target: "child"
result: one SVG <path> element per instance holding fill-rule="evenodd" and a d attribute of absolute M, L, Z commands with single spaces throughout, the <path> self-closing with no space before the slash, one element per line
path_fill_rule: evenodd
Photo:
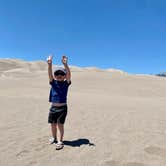
<path fill-rule="evenodd" d="M 52 60 L 53 56 L 49 56 L 47 59 L 48 66 L 48 70 L 49 82 L 51 86 L 50 94 L 49 98 L 49 102 L 52 102 L 51 107 L 49 112 L 48 121 L 51 125 L 51 128 L 53 139 L 51 143 L 54 144 L 55 142 L 56 146 L 56 150 L 59 150 L 63 148 L 63 141 L 64 129 L 64 125 L 67 113 L 67 96 L 68 88 L 71 83 L 71 73 L 67 63 L 67 58 L 66 56 L 62 56 L 62 62 L 64 66 L 64 68 L 57 68 L 54 73 L 54 75 L 53 77 L 52 70 Z M 59 131 L 59 139 L 57 139 L 57 128 Z"/>

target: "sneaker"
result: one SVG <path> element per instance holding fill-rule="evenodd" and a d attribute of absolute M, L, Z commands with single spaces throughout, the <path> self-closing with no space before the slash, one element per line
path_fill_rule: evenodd
<path fill-rule="evenodd" d="M 57 143 L 57 139 L 56 139 L 52 137 L 49 139 L 50 144 L 56 144 Z"/>
<path fill-rule="evenodd" d="M 64 145 L 63 142 L 59 142 L 57 143 L 56 144 L 56 150 L 60 150 L 63 149 Z"/>

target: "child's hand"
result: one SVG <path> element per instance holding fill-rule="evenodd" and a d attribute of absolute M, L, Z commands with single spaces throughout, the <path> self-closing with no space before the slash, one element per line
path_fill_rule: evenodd
<path fill-rule="evenodd" d="M 62 56 L 62 62 L 65 66 L 67 64 L 68 58 L 66 56 Z"/>
<path fill-rule="evenodd" d="M 48 59 L 47 57 L 47 62 L 48 64 L 52 64 L 53 55 L 49 55 Z"/>

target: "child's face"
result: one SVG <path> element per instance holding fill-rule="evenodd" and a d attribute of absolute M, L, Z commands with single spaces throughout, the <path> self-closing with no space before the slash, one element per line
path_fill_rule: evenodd
<path fill-rule="evenodd" d="M 54 75 L 56 80 L 59 81 L 64 81 L 65 77 L 66 79 L 66 74 L 62 71 L 59 70 L 55 72 Z"/>
<path fill-rule="evenodd" d="M 66 77 L 67 76 L 58 75 L 57 77 L 55 74 L 55 79 L 58 81 L 64 81 Z"/>

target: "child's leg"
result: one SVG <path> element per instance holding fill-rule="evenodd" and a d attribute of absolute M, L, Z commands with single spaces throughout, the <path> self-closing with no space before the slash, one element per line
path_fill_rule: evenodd
<path fill-rule="evenodd" d="M 52 135 L 54 139 L 57 139 L 57 124 L 56 123 L 52 123 L 51 126 Z"/>
<path fill-rule="evenodd" d="M 59 141 L 63 142 L 64 130 L 64 124 L 62 124 L 58 123 L 58 128 L 60 133 L 60 137 Z"/>

